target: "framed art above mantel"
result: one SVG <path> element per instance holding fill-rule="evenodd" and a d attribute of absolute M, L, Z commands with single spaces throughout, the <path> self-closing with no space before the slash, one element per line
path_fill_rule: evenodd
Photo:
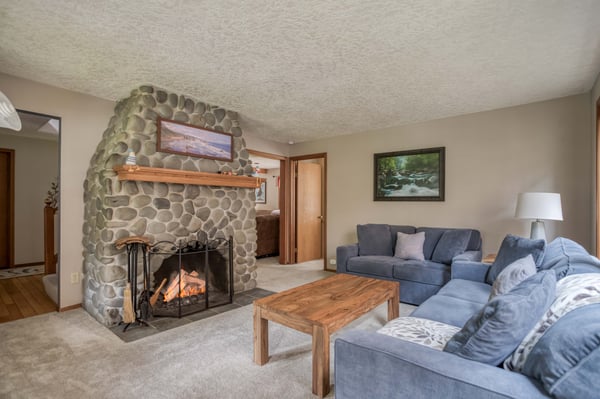
<path fill-rule="evenodd" d="M 202 158 L 231 162 L 233 159 L 233 137 L 230 133 L 218 132 L 210 129 L 192 125 L 181 122 L 161 118 L 157 118 L 157 151 Z"/>
<path fill-rule="evenodd" d="M 430 148 L 374 154 L 374 201 L 444 201 L 445 191 L 445 147 Z"/>

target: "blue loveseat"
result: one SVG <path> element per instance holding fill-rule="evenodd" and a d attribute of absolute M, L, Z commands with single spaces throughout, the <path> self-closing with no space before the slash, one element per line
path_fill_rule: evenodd
<path fill-rule="evenodd" d="M 337 399 L 366 398 L 536 398 L 597 398 L 600 392 L 600 301 L 569 312 L 547 330 L 529 356 L 534 358 L 522 372 L 510 371 L 504 368 L 468 359 L 462 356 L 378 332 L 354 330 L 343 333 L 335 342 L 335 395 Z M 492 286 L 486 282 L 491 266 L 480 262 L 457 262 L 452 265 L 452 279 L 438 293 L 427 300 L 407 317 L 401 317 L 390 322 L 384 327 L 404 319 L 413 319 L 457 329 L 469 323 L 472 316 L 485 313 Z M 590 296 L 600 298 L 600 261 L 575 242 L 564 238 L 558 238 L 544 248 L 533 270 L 533 277 L 550 277 L 555 281 L 575 274 L 595 279 Z M 545 317 L 552 312 L 543 310 Z M 494 325 L 492 338 L 496 331 Z M 554 295 L 550 299 L 557 301 Z"/>
<path fill-rule="evenodd" d="M 371 224 L 357 225 L 358 243 L 338 247 L 336 252 L 337 262 L 337 272 L 396 281 L 400 281 L 400 302 L 418 305 L 433 295 L 445 284 L 450 280 L 451 270 L 451 264 L 456 261 L 481 261 L 481 236 L 479 230 L 426 227 L 418 227 L 403 225 Z M 398 232 L 406 234 L 412 234 L 424 232 L 425 236 L 423 247 L 424 260 L 402 259 L 394 256 Z"/>

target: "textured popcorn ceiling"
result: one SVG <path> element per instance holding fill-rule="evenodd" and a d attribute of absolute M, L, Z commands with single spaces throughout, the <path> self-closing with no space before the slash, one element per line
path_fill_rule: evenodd
<path fill-rule="evenodd" d="M 100 1 L 96 0 L 0 0 L 0 68 L 2 72 L 113 100 L 128 96 L 131 89 L 146 82 L 239 112 L 245 130 L 278 141 L 299 141 L 364 131 L 549 99 L 589 91 L 600 68 L 600 0 L 523 0 L 455 1 L 431 0 L 418 1 L 312 0 L 282 1 L 221 0 L 217 1 L 155 0 Z"/>

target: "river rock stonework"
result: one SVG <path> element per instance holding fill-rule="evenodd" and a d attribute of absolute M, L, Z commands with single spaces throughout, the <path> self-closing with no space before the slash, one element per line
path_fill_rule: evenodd
<path fill-rule="evenodd" d="M 244 291 L 256 287 L 256 251 L 255 193 L 254 189 L 129 181 L 119 181 L 112 166 L 124 164 L 130 147 L 137 154 L 137 165 L 164 168 L 208 172 L 230 172 L 249 175 L 252 171 L 236 113 L 151 86 L 143 86 L 131 92 L 131 96 L 117 103 L 115 111 L 91 160 L 84 185 L 83 265 L 84 277 L 83 307 L 100 322 L 106 325 L 113 325 L 120 322 L 127 271 L 127 255 L 125 249 L 116 249 L 114 242 L 123 237 L 139 235 L 147 236 L 153 243 L 163 240 L 175 242 L 233 237 L 234 292 Z M 156 152 L 156 120 L 158 116 L 232 134 L 234 147 L 233 162 L 227 162 Z M 159 265 L 156 258 L 150 264 L 152 274 Z"/>

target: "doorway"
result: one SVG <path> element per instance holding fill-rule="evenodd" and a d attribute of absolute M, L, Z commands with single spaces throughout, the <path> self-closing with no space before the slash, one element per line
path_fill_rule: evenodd
<path fill-rule="evenodd" d="M 327 158 L 326 153 L 314 154 L 294 157 L 290 157 L 290 174 L 294 183 L 290 185 L 291 231 L 292 262 L 296 263 L 323 259 L 323 269 L 328 271 L 325 254 L 326 250 L 326 178 Z"/>
<path fill-rule="evenodd" d="M 288 159 L 284 156 L 248 149 L 249 158 L 255 171 L 255 175 L 265 180 L 257 192 L 257 199 L 255 207 L 257 214 L 257 256 L 278 256 L 278 263 L 283 264 L 290 264 L 286 249 L 289 239 L 287 223 L 289 209 L 286 205 L 286 200 Z"/>
<path fill-rule="evenodd" d="M 6 150 L 1 152 L 1 176 L 11 176 L 9 184 L 4 177 L 0 178 L 1 190 L 12 185 L 12 193 L 7 196 L 9 200 L 5 201 L 3 196 L 1 202 L 6 203 L 13 202 L 7 206 L 0 204 L 0 211 L 4 215 L 5 208 L 12 208 L 8 217 L 10 221 L 12 238 L 9 250 L 11 254 L 10 269 L 0 269 L 0 322 L 9 321 L 54 311 L 58 309 L 58 283 L 54 284 L 52 292 L 54 296 L 49 294 L 45 283 L 51 272 L 46 266 L 48 262 L 46 254 L 46 209 L 50 203 L 57 210 L 60 140 L 60 117 L 51 116 L 28 111 L 17 110 L 22 124 L 22 130 L 0 129 L 0 147 Z M 50 251 L 52 265 L 56 265 L 57 242 L 53 242 Z M 7 149 L 12 156 L 12 160 L 8 162 L 5 156 Z M 52 223 L 56 220 L 57 228 L 53 233 L 58 232 L 58 218 L 53 216 Z M 49 201 L 50 191 L 54 191 L 54 201 Z M 11 172 L 5 171 L 8 166 L 13 167 Z M 53 282 L 58 280 L 55 272 Z"/>

